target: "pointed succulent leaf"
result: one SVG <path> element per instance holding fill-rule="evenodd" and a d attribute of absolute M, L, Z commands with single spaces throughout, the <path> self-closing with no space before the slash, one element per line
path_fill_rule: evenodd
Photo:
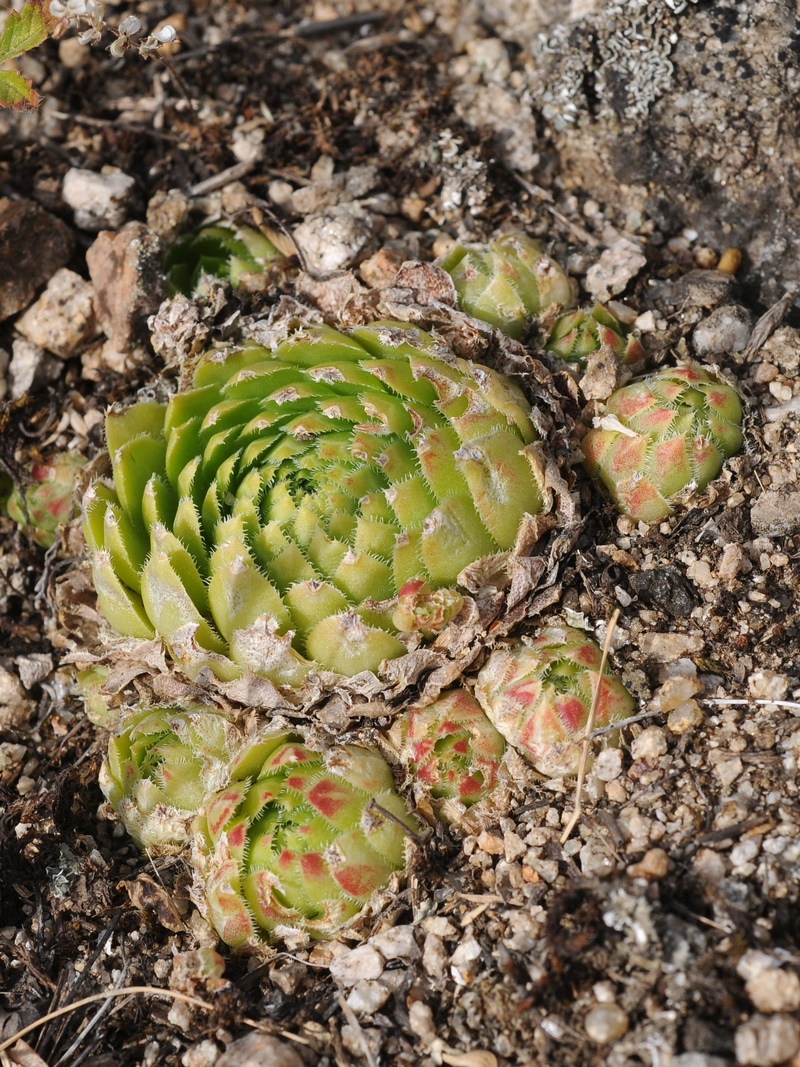
<path fill-rule="evenodd" d="M 638 521 L 657 522 L 672 513 L 676 503 L 696 490 L 702 490 L 720 471 L 725 460 L 742 448 L 742 404 L 734 388 L 696 364 L 676 369 L 664 369 L 639 382 L 624 387 L 613 394 L 607 403 L 607 416 L 582 439 L 585 470 L 603 484 L 622 511 Z"/>
<path fill-rule="evenodd" d="M 429 639 L 459 612 L 463 598 L 455 587 L 460 570 L 482 558 L 513 549 L 523 517 L 543 509 L 541 476 L 528 447 L 536 439 L 530 407 L 518 387 L 490 369 L 461 360 L 420 329 L 392 322 L 360 327 L 348 335 L 324 326 L 297 331 L 273 353 L 255 346 L 210 352 L 200 361 L 192 387 L 176 393 L 166 406 L 147 401 L 110 413 L 106 427 L 114 477 L 113 488 L 97 482 L 84 497 L 84 524 L 102 609 L 119 633 L 140 637 L 159 635 L 192 678 L 205 667 L 228 679 L 250 670 L 281 684 L 294 684 L 311 670 L 323 669 L 347 675 L 374 670 L 407 650 L 401 634 L 417 631 Z M 427 601 L 397 601 L 401 589 L 411 580 L 425 584 Z"/>
<path fill-rule="evenodd" d="M 407 831 L 414 832 L 418 826 L 395 791 L 391 771 L 377 752 L 352 746 L 337 747 L 325 754 L 313 751 L 288 733 L 269 752 L 259 772 L 245 750 L 230 767 L 233 781 L 209 799 L 197 824 L 195 862 L 206 893 L 208 917 L 222 939 L 235 946 L 255 937 L 280 936 L 280 928 L 302 931 L 312 938 L 328 937 L 363 907 L 375 890 L 386 884 L 394 871 L 404 868 Z M 263 757 L 260 740 L 251 743 Z"/>
<path fill-rule="evenodd" d="M 459 689 L 446 694 L 424 708 L 411 708 L 398 719 L 393 731 L 401 757 L 412 779 L 434 800 L 456 799 L 467 808 L 490 794 L 497 783 L 499 770 L 505 748 L 505 738 L 491 723 L 472 694 L 467 689 Z"/>
<path fill-rule="evenodd" d="M 457 292 L 461 309 L 474 317 L 490 323 L 516 339 L 521 337 L 526 321 L 556 305 L 564 310 L 575 305 L 575 293 L 571 281 L 558 265 L 546 254 L 539 244 L 524 235 L 515 234 L 490 242 L 487 249 L 457 244 L 444 260 L 442 267 L 451 276 Z"/>
<path fill-rule="evenodd" d="M 634 705 L 633 698 L 607 665 L 601 679 L 599 672 L 602 654 L 599 646 L 582 631 L 571 627 L 552 625 L 544 629 L 536 640 L 516 643 L 495 650 L 478 675 L 475 694 L 490 720 L 510 744 L 528 758 L 540 773 L 549 777 L 576 774 L 581 755 L 583 735 L 587 725 L 595 688 L 600 685 L 600 693 L 594 725 L 598 730 L 621 721 L 630 715 Z M 607 745 L 617 743 L 617 735 L 611 732 L 602 742 Z"/>

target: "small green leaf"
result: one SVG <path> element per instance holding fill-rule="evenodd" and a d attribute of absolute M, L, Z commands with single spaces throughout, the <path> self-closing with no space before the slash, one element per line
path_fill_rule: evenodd
<path fill-rule="evenodd" d="M 43 14 L 41 2 L 27 2 L 20 13 L 10 11 L 0 38 L 0 62 L 6 62 L 40 45 L 46 38 L 48 33 Z"/>
<path fill-rule="evenodd" d="M 16 110 L 20 110 L 26 105 L 35 108 L 38 104 L 40 98 L 37 92 L 33 89 L 31 80 L 24 77 L 16 72 L 10 71 L 0 71 L 0 107 L 10 107 Z"/>

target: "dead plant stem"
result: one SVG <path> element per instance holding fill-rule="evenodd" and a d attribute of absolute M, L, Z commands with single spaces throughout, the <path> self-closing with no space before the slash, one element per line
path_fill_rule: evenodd
<path fill-rule="evenodd" d="M 583 787 L 591 742 L 601 690 L 603 676 L 613 635 L 620 612 L 618 608 L 612 616 L 607 628 L 602 653 L 598 674 L 583 740 L 575 793 L 575 801 L 573 813 L 561 837 L 561 846 L 565 845 L 580 817 L 582 808 Z"/>

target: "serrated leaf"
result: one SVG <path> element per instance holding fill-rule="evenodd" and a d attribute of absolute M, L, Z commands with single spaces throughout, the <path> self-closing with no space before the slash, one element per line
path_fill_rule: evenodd
<path fill-rule="evenodd" d="M 21 12 L 11 12 L 8 17 L 0 39 L 0 63 L 17 57 L 41 44 L 46 38 L 48 34 L 41 3 L 37 2 L 30 2 L 25 4 Z"/>
<path fill-rule="evenodd" d="M 10 107 L 18 110 L 27 105 L 35 108 L 39 102 L 39 94 L 33 89 L 31 80 L 24 77 L 17 72 L 9 71 L 0 71 L 0 107 Z"/>

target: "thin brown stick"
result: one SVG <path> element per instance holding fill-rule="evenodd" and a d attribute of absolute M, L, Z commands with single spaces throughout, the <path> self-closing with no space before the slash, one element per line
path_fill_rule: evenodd
<path fill-rule="evenodd" d="M 88 996 L 49 1013 L 18 1031 L 0 1044 L 0 1053 L 10 1048 L 19 1040 L 43 1025 L 57 1018 L 93 1003 L 106 999 L 138 994 L 165 996 L 208 1011 L 214 1011 L 214 1006 L 200 999 L 172 990 L 149 986 L 133 986 L 109 990 Z"/>
<path fill-rule="evenodd" d="M 595 687 L 591 706 L 582 744 L 582 749 L 576 785 L 574 811 L 561 837 L 561 846 L 565 845 L 581 815 L 582 805 L 583 787 L 591 742 L 601 690 L 601 684 L 615 627 L 620 613 L 618 608 L 612 616 L 607 628 L 600 664 L 597 683 Z"/>

